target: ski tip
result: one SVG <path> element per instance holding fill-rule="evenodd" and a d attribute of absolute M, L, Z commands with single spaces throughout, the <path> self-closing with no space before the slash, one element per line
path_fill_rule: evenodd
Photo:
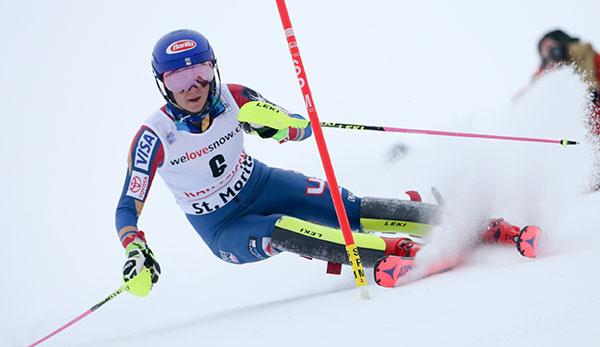
<path fill-rule="evenodd" d="M 530 258 L 535 258 L 537 254 L 537 249 L 539 238 L 541 234 L 541 229 L 536 226 L 525 226 L 521 231 L 518 238 L 517 243 L 517 248 L 521 255 Z"/>
<path fill-rule="evenodd" d="M 383 257 L 377 261 L 374 267 L 374 277 L 377 284 L 383 287 L 391 288 L 396 286 L 399 280 L 414 268 L 414 258 L 394 256 L 392 254 L 387 256 Z"/>
<path fill-rule="evenodd" d="M 445 201 L 442 196 L 438 189 L 435 187 L 431 187 L 431 192 L 437 202 L 439 206 L 445 206 Z"/>

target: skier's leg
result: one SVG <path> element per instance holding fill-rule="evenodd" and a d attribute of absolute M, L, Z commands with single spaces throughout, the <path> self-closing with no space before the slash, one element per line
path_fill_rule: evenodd
<path fill-rule="evenodd" d="M 292 217 L 277 215 L 264 216 L 251 214 L 241 216 L 219 230 L 216 234 L 214 240 L 209 246 L 215 255 L 225 261 L 236 264 L 242 264 L 266 259 L 282 251 L 287 251 L 308 257 L 341 264 L 349 264 L 342 233 L 337 229 L 305 221 Z M 379 258 L 390 254 L 402 256 L 414 256 L 419 247 L 407 238 L 397 239 L 389 239 L 370 234 L 354 233 L 354 240 L 359 250 L 363 266 L 372 267 Z"/>
<path fill-rule="evenodd" d="M 332 262 L 348 264 L 344 241 L 340 230 L 304 221 L 296 218 L 279 215 L 264 216 L 252 214 L 240 217 L 218 232 L 214 242 L 209 246 L 215 255 L 228 262 L 238 264 L 253 262 L 266 259 L 282 251 L 286 251 L 313 258 Z M 358 247 L 365 266 L 372 266 L 375 261 L 386 254 L 387 244 L 383 239 L 375 235 L 354 233 L 355 241 Z"/>
<path fill-rule="evenodd" d="M 283 214 L 335 228 L 339 226 L 327 185 L 321 180 L 308 177 L 296 172 L 278 169 L 270 169 L 270 173 L 251 190 L 247 187 L 236 198 L 218 210 L 204 215 L 187 215 L 187 218 L 215 255 L 231 263 L 243 263 L 252 262 L 267 258 L 276 253 L 277 249 L 272 247 L 272 235 L 277 221 Z M 382 238 L 371 235 L 359 236 L 358 247 L 378 251 L 372 258 L 376 259 L 384 254 L 400 254 L 399 242 L 394 241 L 387 242 Z M 355 230 L 360 230 L 361 200 L 345 189 L 342 189 L 342 195 L 351 226 Z M 295 250 L 291 248 L 282 249 L 325 260 L 331 261 L 340 258 L 329 253 L 316 254 L 310 242 L 299 243 L 308 247 Z M 401 201 L 398 199 L 397 210 L 409 217 L 417 207 L 411 208 Z M 374 203 L 365 204 L 369 208 L 376 209 L 376 203 L 386 202 L 391 199 L 371 199 Z M 347 262 L 343 239 L 336 245 L 342 245 L 341 262 Z M 339 229 L 330 229 L 329 233 L 334 233 L 341 238 Z M 415 221 L 420 219 L 417 212 Z M 392 215 L 394 210 L 388 209 Z M 339 246 L 328 244 L 334 248 Z M 286 240 L 281 238 L 282 243 Z"/>
<path fill-rule="evenodd" d="M 209 246 L 215 255 L 225 261 L 236 264 L 242 264 L 266 259 L 282 251 L 287 251 L 308 257 L 322 260 L 348 264 L 345 246 L 340 230 L 304 221 L 296 218 L 279 215 L 264 216 L 252 214 L 240 217 L 218 232 L 213 243 Z M 385 255 L 387 244 L 383 239 L 377 236 L 366 234 L 355 234 L 355 241 L 361 253 L 361 258 L 367 266 L 372 266 L 376 260 Z"/>
<path fill-rule="evenodd" d="M 361 201 L 360 223 L 365 231 L 393 232 L 400 232 L 421 237 L 425 236 L 428 231 L 441 222 L 442 212 L 442 207 L 438 205 L 406 200 L 368 197 L 363 197 Z"/>
<path fill-rule="evenodd" d="M 328 185 L 322 180 L 308 177 L 298 172 L 273 168 L 262 189 L 250 206 L 252 213 L 261 215 L 274 214 L 290 216 L 335 228 L 339 225 L 333 204 L 331 200 Z M 352 230 L 379 232 L 398 232 L 408 234 L 412 236 L 423 237 L 436 225 L 440 224 L 442 219 L 442 206 L 414 201 L 394 199 L 366 197 L 361 199 L 342 187 L 341 193 Z M 512 244 L 518 244 L 518 239 L 513 231 L 517 230 L 516 235 L 523 234 L 515 227 L 505 222 L 501 225 L 507 227 L 506 232 L 502 232 L 502 237 L 514 240 Z M 482 223 L 482 240 L 490 242 L 486 235 L 489 229 L 494 226 L 495 219 Z"/>
<path fill-rule="evenodd" d="M 329 187 L 324 180 L 307 176 L 295 171 L 272 168 L 261 189 L 249 206 L 249 212 L 253 214 L 268 215 L 285 215 L 337 228 L 339 224 L 331 197 Z M 342 199 L 352 230 L 360 230 L 360 216 L 361 200 L 346 189 L 340 188 Z"/>
<path fill-rule="evenodd" d="M 321 224 L 335 227 L 339 226 L 327 185 L 321 180 L 308 177 L 296 172 L 272 168 L 271 174 L 251 192 L 244 196 L 243 192 L 233 201 L 218 210 L 203 216 L 187 215 L 187 218 L 215 255 L 224 260 L 234 263 L 243 263 L 252 262 L 267 258 L 278 251 L 272 245 L 271 240 L 276 221 L 284 215 L 290 215 Z M 342 188 L 342 195 L 351 226 L 355 230 L 360 229 L 360 215 L 361 199 Z M 371 235 L 362 235 L 357 246 L 377 251 L 373 261 L 384 254 L 387 248 L 394 249 L 393 245 L 389 245 L 379 237 Z M 313 250 L 301 248 L 296 253 L 325 260 L 333 260 L 331 253 L 314 254 Z M 343 262 L 347 262 L 343 239 L 341 244 Z M 330 229 L 329 233 L 341 234 L 338 229 Z M 306 242 L 301 245 L 310 245 L 310 242 Z M 284 250 L 295 251 L 291 248 Z"/>
<path fill-rule="evenodd" d="M 252 207 L 253 213 L 262 214 L 281 214 L 334 227 L 339 226 L 330 194 L 328 185 L 323 180 L 306 176 L 297 172 L 273 168 L 261 192 L 253 202 Z M 359 198 L 342 187 L 341 193 L 352 230 L 360 230 L 392 232 L 402 232 L 417 236 L 424 236 L 431 226 L 439 223 L 441 216 L 441 207 L 436 205 L 396 199 L 374 198 Z"/>
<path fill-rule="evenodd" d="M 349 265 L 344 239 L 340 230 L 291 217 L 283 216 L 275 222 L 275 227 L 272 233 L 272 246 L 277 249 L 331 262 Z M 413 257 L 419 249 L 418 245 L 406 238 L 389 239 L 370 234 L 360 233 L 353 233 L 354 242 L 358 248 L 362 264 L 366 267 L 373 267 L 377 260 L 386 255 L 409 256 Z"/>
<path fill-rule="evenodd" d="M 406 233 L 413 236 L 423 237 L 435 225 L 440 223 L 442 214 L 441 206 L 411 201 L 393 199 L 371 198 L 366 197 L 361 199 L 361 224 L 363 229 L 371 231 L 388 232 L 392 231 Z M 495 218 L 481 223 L 481 241 L 486 244 L 497 243 L 512 246 L 516 246 L 520 253 L 527 257 L 535 257 L 538 239 L 541 232 L 539 227 L 520 228 L 509 223 L 501 218 Z"/>
<path fill-rule="evenodd" d="M 280 252 L 280 251 L 272 247 L 271 239 L 274 226 L 280 215 L 275 215 L 265 216 L 253 214 L 247 214 L 234 219 L 230 221 L 225 225 L 220 227 L 216 233 L 211 243 L 207 243 L 212 252 L 218 257 L 228 262 L 236 264 L 241 264 L 254 262 L 266 259 Z"/>

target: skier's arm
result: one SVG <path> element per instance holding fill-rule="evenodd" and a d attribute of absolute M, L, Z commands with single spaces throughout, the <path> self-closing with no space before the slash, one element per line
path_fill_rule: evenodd
<path fill-rule="evenodd" d="M 274 129 L 263 124 L 259 124 L 252 122 L 243 122 L 244 130 L 248 133 L 257 135 L 263 138 L 272 138 L 281 143 L 288 141 L 301 141 L 311 136 L 312 132 L 309 122 L 298 122 L 301 123 L 305 123 L 301 126 L 291 126 L 280 129 Z M 228 84 L 229 89 L 240 108 L 248 102 L 256 101 L 260 101 L 278 108 L 287 116 L 298 119 L 304 120 L 305 118 L 300 115 L 291 113 L 264 98 L 257 92 L 245 86 L 234 84 Z"/>
<path fill-rule="evenodd" d="M 147 127 L 142 126 L 134 138 L 130 147 L 128 158 L 128 165 L 127 172 L 121 195 L 117 205 L 115 218 L 118 235 L 123 247 L 127 247 L 138 235 L 137 222 L 141 213 L 155 174 L 157 168 L 161 166 L 164 159 L 164 152 L 163 147 L 158 137 L 152 130 Z"/>

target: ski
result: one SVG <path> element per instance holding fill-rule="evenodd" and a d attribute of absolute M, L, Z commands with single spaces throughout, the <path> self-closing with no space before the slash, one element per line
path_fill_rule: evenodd
<path fill-rule="evenodd" d="M 392 288 L 436 274 L 448 271 L 461 263 L 464 258 L 459 255 L 424 267 L 420 267 L 416 258 L 403 257 L 392 255 L 388 255 L 378 260 L 374 267 L 374 277 L 377 284 L 383 287 Z"/>
<path fill-rule="evenodd" d="M 537 253 L 537 249 L 539 238 L 541 234 L 541 229 L 537 226 L 525 226 L 520 232 L 519 236 L 516 242 L 517 249 L 521 255 L 530 258 L 536 257 Z"/>
<path fill-rule="evenodd" d="M 374 264 L 374 277 L 377 284 L 383 287 L 391 288 L 398 286 L 439 273 L 445 272 L 459 265 L 464 259 L 464 254 L 460 254 L 426 266 L 419 266 L 418 253 L 416 258 L 392 255 L 388 255 L 381 258 Z M 533 258 L 537 256 L 537 249 L 539 238 L 541 234 L 541 228 L 537 226 L 525 226 L 520 232 L 516 241 L 516 248 L 521 255 L 528 258 Z"/>
<path fill-rule="evenodd" d="M 378 260 L 374 267 L 374 277 L 377 284 L 384 287 L 391 288 L 396 286 L 400 279 L 410 272 L 415 266 L 415 262 L 414 258 L 403 257 L 388 255 Z"/>

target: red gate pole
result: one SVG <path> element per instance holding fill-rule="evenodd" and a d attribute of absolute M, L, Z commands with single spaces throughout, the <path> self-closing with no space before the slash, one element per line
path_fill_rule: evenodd
<path fill-rule="evenodd" d="M 338 220 L 345 240 L 346 248 L 353 272 L 356 286 L 361 288 L 361 297 L 364 299 L 369 299 L 369 293 L 367 287 L 367 282 L 364 269 L 360 260 L 358 248 L 355 244 L 346 212 L 324 137 L 305 71 L 286 5 L 284 0 L 276 0 L 277 7 L 280 15 L 285 35 L 287 39 L 288 45 L 301 90 L 306 106 L 308 114 L 328 183 Z"/>

